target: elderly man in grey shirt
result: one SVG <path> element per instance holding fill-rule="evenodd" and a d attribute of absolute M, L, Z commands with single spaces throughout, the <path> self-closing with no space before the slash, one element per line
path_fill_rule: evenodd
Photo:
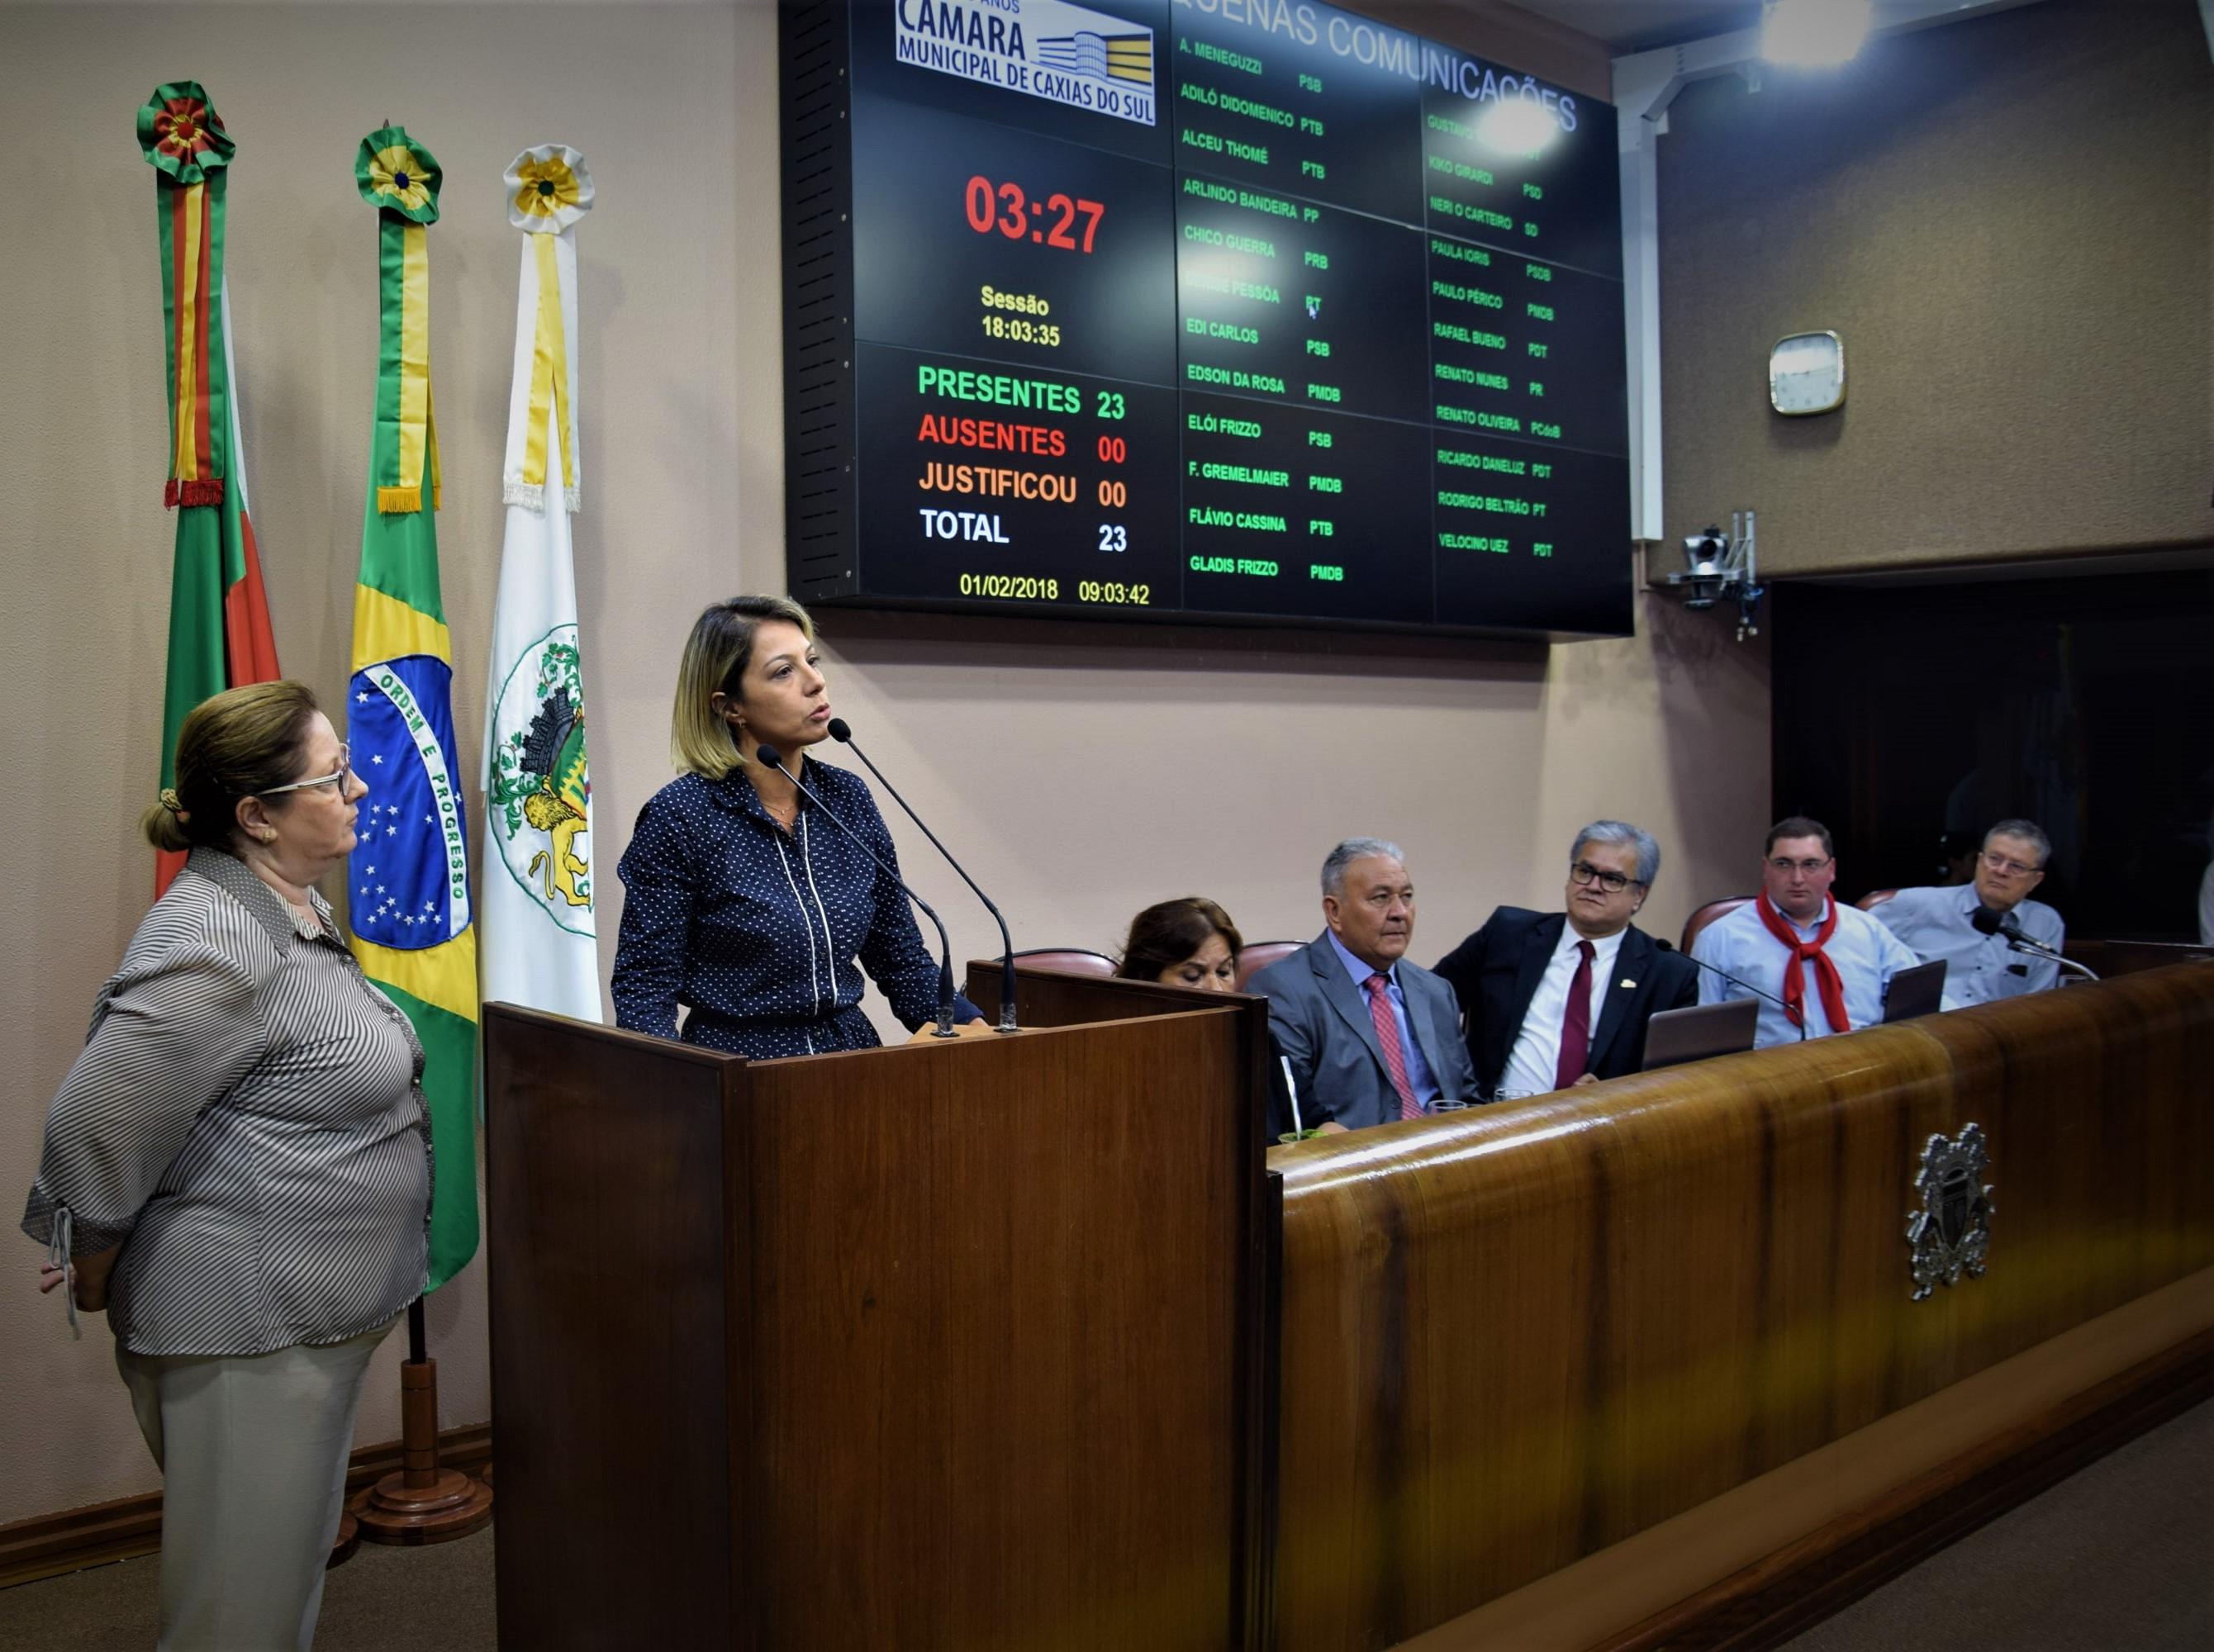
<path fill-rule="evenodd" d="M 2064 941 L 2064 922 L 2053 909 L 2027 897 L 2042 880 L 2052 847 L 2045 831 L 2030 821 L 2009 818 L 1988 830 L 1970 884 L 1901 890 L 1893 899 L 1875 908 L 1872 914 L 1925 963 L 1942 959 L 1948 965 L 1942 1006 L 1952 1009 L 2050 988 L 2057 983 L 2059 967 L 2051 961 L 2014 950 L 2003 936 L 1978 932 L 1972 921 L 1979 906 L 2011 918 L 2027 939 L 2058 952 Z"/>

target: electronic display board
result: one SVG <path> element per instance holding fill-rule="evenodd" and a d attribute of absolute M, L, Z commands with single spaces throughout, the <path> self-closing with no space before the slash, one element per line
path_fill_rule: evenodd
<path fill-rule="evenodd" d="M 1631 611 L 1624 338 L 1616 124 L 1611 107 L 1342 9 L 1296 0 L 860 0 L 785 8 L 781 24 L 789 584 L 803 601 L 1047 614 L 1591 635 L 1627 633 Z"/>

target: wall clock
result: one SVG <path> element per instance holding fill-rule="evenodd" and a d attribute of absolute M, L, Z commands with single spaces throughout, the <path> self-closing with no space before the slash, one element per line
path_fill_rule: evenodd
<path fill-rule="evenodd" d="M 1844 405 L 1846 391 L 1842 340 L 1834 331 L 1817 331 L 1785 337 L 1771 351 L 1769 370 L 1770 397 L 1774 410 L 1789 417 L 1825 413 Z"/>

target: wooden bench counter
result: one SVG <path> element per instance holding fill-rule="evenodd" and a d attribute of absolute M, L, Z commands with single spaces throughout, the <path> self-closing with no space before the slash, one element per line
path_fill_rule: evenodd
<path fill-rule="evenodd" d="M 2186 964 L 2115 981 L 1278 1150 L 1271 1162 L 1284 1175 L 1279 1499 L 1275 1572 L 1276 1643 L 1288 1649 L 1383 1646 L 1447 1624 L 1504 1597 L 1829 1448 L 1845 1453 L 1881 1423 L 2071 1334 L 2095 1351 L 2102 1339 L 2081 1329 L 2214 1268 L 2214 964 Z M 1925 1143 L 1976 1124 L 1988 1144 L 1989 1270 L 1913 1301 L 1909 1223 Z M 2209 1360 L 2186 1345 L 2159 1364 L 2163 1394 L 2204 1392 Z M 1661 1589 L 1661 1604 L 1722 1587 L 1693 1563 Z M 1964 1460 L 1991 1445 L 1972 1410 L 1948 1424 Z M 1810 1537 L 1783 1527 L 1748 1539 L 1764 1557 Z M 1622 1645 L 1654 1602 L 1624 1592 Z M 1566 1644 L 1592 1643 L 1590 1601 Z"/>

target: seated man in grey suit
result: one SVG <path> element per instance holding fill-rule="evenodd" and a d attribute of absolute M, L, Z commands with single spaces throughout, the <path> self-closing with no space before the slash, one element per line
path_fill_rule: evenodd
<path fill-rule="evenodd" d="M 1322 904 L 1328 927 L 1315 941 L 1254 975 L 1246 989 L 1269 997 L 1271 1035 L 1288 1066 L 1302 1123 L 1342 1131 L 1422 1116 L 1440 1104 L 1471 1102 L 1477 1098 L 1453 989 L 1437 976 L 1404 959 L 1414 930 L 1414 889 L 1398 846 L 1375 838 L 1351 838 L 1337 845 L 1324 861 L 1321 875 Z"/>

